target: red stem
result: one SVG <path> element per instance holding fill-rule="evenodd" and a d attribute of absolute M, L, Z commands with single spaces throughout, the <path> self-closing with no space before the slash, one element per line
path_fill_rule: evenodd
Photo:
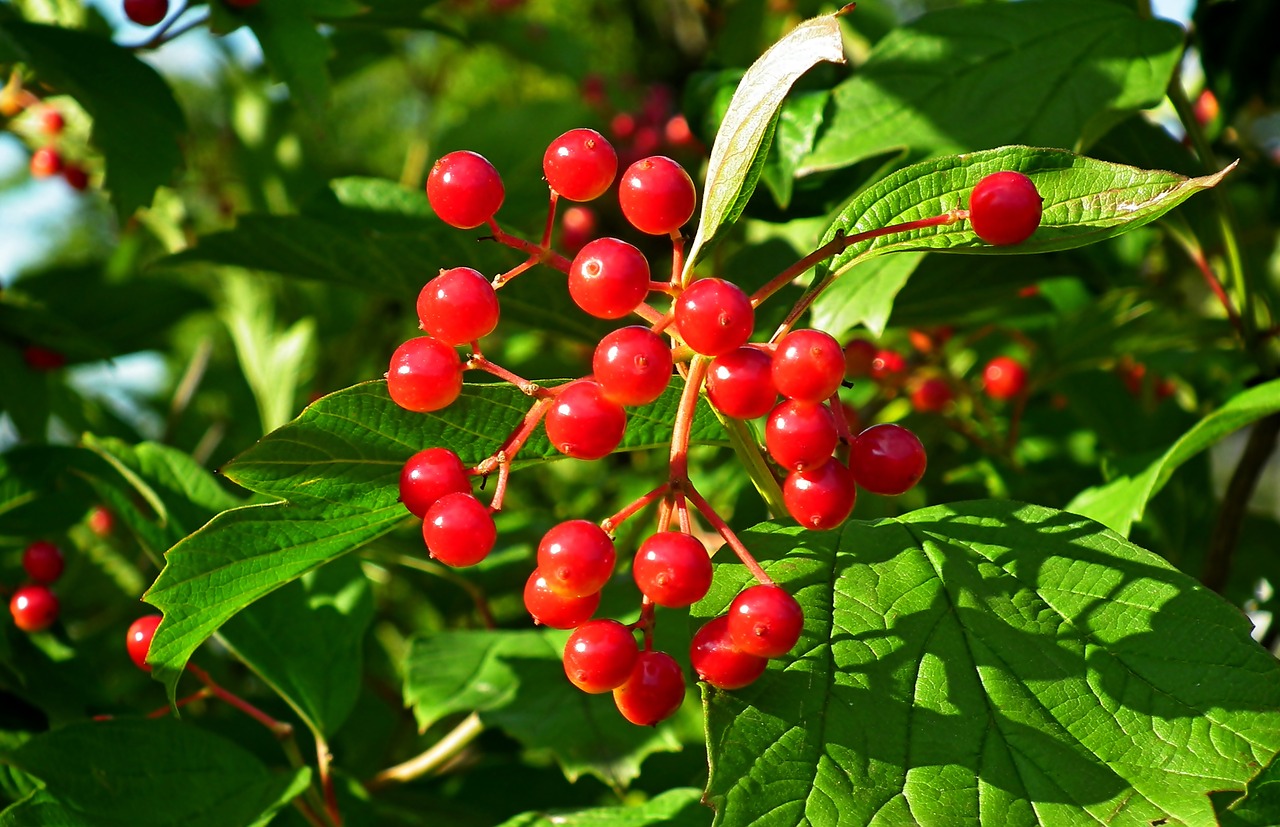
<path fill-rule="evenodd" d="M 511 465 L 510 460 L 504 456 L 499 458 L 498 465 L 498 478 L 489 508 L 491 512 L 497 512 L 501 510 L 504 501 L 509 479 Z"/>
<path fill-rule="evenodd" d="M 737 537 L 733 531 L 698 492 L 689 484 L 684 491 L 686 495 L 704 517 L 717 531 L 758 582 L 764 585 L 773 585 L 772 580 Z"/>
<path fill-rule="evenodd" d="M 205 685 L 212 694 L 260 723 L 271 731 L 277 738 L 282 740 L 290 737 L 294 731 L 291 724 L 277 720 L 245 700 L 217 684 L 208 673 L 193 663 L 188 663 L 187 668 L 199 681 Z"/>
<path fill-rule="evenodd" d="M 470 343 L 473 352 L 464 365 L 464 369 L 476 369 L 493 375 L 514 385 L 524 394 L 533 397 L 544 397 L 550 395 L 549 391 L 536 383 L 519 376 L 487 359 L 480 351 L 478 341 Z"/>
<path fill-rule="evenodd" d="M 670 283 L 670 287 L 677 288 L 682 286 L 682 273 L 684 265 L 684 237 L 679 230 L 673 230 L 670 234 L 673 245 L 673 253 Z"/>
<path fill-rule="evenodd" d="M 615 514 L 607 518 L 600 523 L 601 528 L 612 536 L 622 523 L 660 497 L 667 493 L 670 483 L 665 482 L 656 488 L 638 498 Z"/>
<path fill-rule="evenodd" d="M 550 246 L 558 200 L 558 194 L 554 190 L 550 190 L 548 215 L 544 226 L 544 230 L 540 246 L 544 249 L 549 249 Z"/>
<path fill-rule="evenodd" d="M 491 218 L 487 223 L 492 233 L 492 239 L 504 245 L 523 252 L 531 256 L 537 256 L 539 261 L 547 264 L 567 274 L 572 261 L 548 248 L 537 245 L 507 233 L 501 229 L 496 220 Z"/>
<path fill-rule="evenodd" d="M 330 767 L 332 756 L 327 744 L 318 734 L 316 740 L 317 765 L 323 791 L 326 811 L 332 823 L 337 827 L 342 827 L 343 822 L 337 799 Z"/>
<path fill-rule="evenodd" d="M 676 414 L 672 435 L 669 472 L 669 478 L 674 488 L 679 489 L 688 479 L 688 448 L 696 405 L 709 362 L 705 357 L 697 357 L 692 361 Z"/>
<path fill-rule="evenodd" d="M 472 468 L 470 473 L 474 475 L 486 475 L 499 468 L 502 464 L 511 462 L 536 429 L 552 403 L 555 391 L 548 391 L 548 395 L 535 402 L 520 423 L 494 454 Z"/>
<path fill-rule="evenodd" d="M 1213 293 L 1223 307 L 1232 326 L 1240 336 L 1244 338 L 1244 333 L 1241 320 L 1221 282 L 1211 268 L 1202 251 L 1198 250 L 1188 251 L 1191 258 L 1203 277 L 1206 284 Z"/>

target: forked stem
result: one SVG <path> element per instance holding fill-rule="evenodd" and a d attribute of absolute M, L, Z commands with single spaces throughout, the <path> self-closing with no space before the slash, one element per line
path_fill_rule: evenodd
<path fill-rule="evenodd" d="M 703 516 L 717 531 L 743 564 L 761 585 L 772 585 L 773 581 L 741 542 L 733 531 L 714 509 L 696 490 L 691 483 L 683 491 Z"/>

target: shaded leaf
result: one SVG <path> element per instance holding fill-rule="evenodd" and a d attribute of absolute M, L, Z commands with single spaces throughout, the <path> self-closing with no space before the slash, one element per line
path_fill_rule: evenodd
<path fill-rule="evenodd" d="M 862 324 L 875 336 L 883 335 L 896 296 L 924 258 L 924 253 L 905 253 L 898 255 L 874 258 L 863 262 L 839 279 L 816 300 L 811 309 L 811 325 L 838 337 Z"/>
<path fill-rule="evenodd" d="M 673 825 L 677 827 L 701 827 L 710 823 L 711 813 L 700 802 L 701 791 L 691 788 L 673 788 L 637 806 L 600 807 L 582 810 L 561 810 L 546 812 L 525 813 L 503 822 L 499 827 L 648 827 L 652 825 Z"/>

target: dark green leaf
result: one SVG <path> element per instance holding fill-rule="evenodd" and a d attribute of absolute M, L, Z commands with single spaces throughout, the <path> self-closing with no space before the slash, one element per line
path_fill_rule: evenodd
<path fill-rule="evenodd" d="M 648 827 L 652 825 L 664 825 L 668 827 L 701 827 L 710 823 L 712 813 L 700 803 L 701 791 L 691 788 L 674 788 L 638 806 L 599 807 L 584 810 L 525 813 L 502 823 L 501 827 Z"/>
<path fill-rule="evenodd" d="M 1246 788 L 1246 794 L 1230 804 L 1229 808 L 1218 811 L 1221 827 L 1274 827 L 1280 823 L 1280 760 L 1273 759 L 1269 765 L 1254 778 L 1250 780 Z"/>
<path fill-rule="evenodd" d="M 760 681 L 739 692 L 706 691 L 710 777 L 708 797 L 725 825 L 986 823 L 1006 825 L 1124 823 L 1212 824 L 1209 791 L 1239 789 L 1280 749 L 1280 664 L 1250 638 L 1250 623 L 1238 610 L 1155 556 L 1084 518 L 1035 506 L 989 501 L 937 507 L 823 534 L 762 524 L 742 537 L 775 579 L 795 594 L 806 611 L 806 629 L 793 657 L 775 660 Z M 741 565 L 724 564 L 698 615 L 718 615 L 748 579 Z"/>

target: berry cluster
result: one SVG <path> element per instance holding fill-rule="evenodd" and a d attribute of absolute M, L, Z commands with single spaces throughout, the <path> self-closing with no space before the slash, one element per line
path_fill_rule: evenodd
<path fill-rule="evenodd" d="M 534 400 L 527 414 L 494 454 L 470 469 L 448 448 L 430 447 L 407 460 L 400 477 L 401 501 L 422 523 L 428 554 L 449 566 L 470 566 L 486 558 L 498 538 L 492 514 L 501 509 L 513 458 L 540 426 L 561 455 L 591 461 L 611 454 L 623 440 L 629 408 L 649 404 L 665 392 L 675 371 L 685 380 L 672 436 L 668 478 L 661 484 L 601 523 L 578 519 L 556 525 L 542 538 L 523 599 L 535 623 L 572 631 L 564 653 L 568 679 L 587 693 L 613 692 L 617 708 L 629 721 L 650 726 L 675 712 L 685 695 L 684 672 L 669 654 L 652 649 L 654 607 L 686 608 L 706 595 L 712 582 L 711 553 L 694 527 L 696 513 L 717 532 L 759 582 L 736 595 L 727 614 L 705 624 L 694 636 L 689 657 L 699 678 L 724 690 L 744 687 L 798 643 L 804 620 L 799 602 L 773 582 L 688 478 L 688 448 L 692 417 L 701 394 L 727 419 L 764 419 L 764 448 L 779 470 L 784 507 L 804 527 L 830 530 L 853 511 L 857 485 L 879 494 L 898 495 L 918 483 L 927 465 L 924 447 L 910 431 L 895 424 L 878 424 L 855 434 L 838 393 L 847 375 L 871 375 L 886 383 L 906 369 L 883 353 L 869 354 L 866 373 L 859 373 L 860 345 L 844 348 L 824 331 L 792 328 L 801 306 L 767 342 L 753 343 L 756 307 L 804 269 L 865 235 L 839 238 L 751 295 L 724 278 L 684 279 L 682 228 L 693 215 L 697 190 L 682 165 L 657 154 L 633 161 L 618 178 L 618 155 L 608 140 L 591 129 L 573 129 L 552 141 L 543 158 L 551 212 L 539 245 L 504 233 L 494 217 L 505 199 L 502 177 L 484 157 L 469 151 L 452 152 L 435 162 L 425 187 L 436 216 L 460 230 L 486 226 L 495 240 L 528 255 L 524 262 L 490 280 L 470 267 L 446 268 L 424 286 L 416 302 L 420 326 L 426 334 L 403 343 L 392 356 L 386 382 L 391 399 L 408 410 L 431 413 L 457 400 L 466 370 L 482 370 L 512 383 Z M 491 362 L 479 342 L 497 328 L 501 312 L 496 290 L 539 263 L 565 273 L 569 294 L 580 310 L 610 321 L 636 315 L 646 324 L 621 327 L 604 336 L 594 350 L 591 374 L 553 388 L 544 388 Z M 670 237 L 674 252 L 669 280 L 653 280 L 648 260 L 634 245 L 614 236 L 589 240 L 569 259 L 550 248 L 550 231 L 559 199 L 585 203 L 608 193 L 616 180 L 617 204 L 629 225 L 643 234 Z M 1040 200 L 1025 197 L 1029 178 L 1002 172 L 975 188 L 973 208 L 873 232 L 878 235 L 970 219 L 980 236 L 997 245 L 1024 240 L 1039 224 Z M 618 561 L 613 535 L 620 524 L 656 502 L 657 530 L 640 543 L 629 568 L 642 597 L 639 618 L 629 625 L 613 619 L 592 619 Z M 499 479 L 487 507 L 472 492 L 470 477 L 496 473 Z"/>
<path fill-rule="evenodd" d="M 55 106 L 41 105 L 39 116 L 40 130 L 45 137 L 46 143 L 35 150 L 30 159 L 30 172 L 34 178 L 46 178 L 61 175 L 68 184 L 77 191 L 84 191 L 88 185 L 88 174 L 83 166 L 66 161 L 57 144 L 65 128 L 65 120 L 62 114 Z"/>
<path fill-rule="evenodd" d="M 30 582 L 17 589 L 10 599 L 10 611 L 16 626 L 24 632 L 38 632 L 49 628 L 58 619 L 60 602 L 50 586 L 62 576 L 65 561 L 61 551 L 55 544 L 39 539 L 27 546 L 22 555 L 22 566 Z"/>

